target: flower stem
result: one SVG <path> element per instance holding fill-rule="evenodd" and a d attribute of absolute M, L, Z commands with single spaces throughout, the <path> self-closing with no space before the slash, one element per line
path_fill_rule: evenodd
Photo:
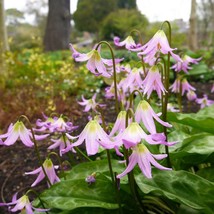
<path fill-rule="evenodd" d="M 114 85 L 115 101 L 115 107 L 117 115 L 119 112 L 119 103 L 118 98 L 117 83 L 116 67 L 116 66 L 114 53 L 112 48 L 110 44 L 108 42 L 104 41 L 101 41 L 97 44 L 96 49 L 98 49 L 98 47 L 102 44 L 106 44 L 108 47 L 111 53 L 112 60 L 113 66 L 113 75 Z"/>
<path fill-rule="evenodd" d="M 34 193 L 39 200 L 43 208 L 46 209 L 43 202 L 40 197 L 39 195 L 35 190 L 31 189 L 27 191 L 25 195 L 27 195 L 31 192 Z M 46 211 L 44 212 L 47 214 L 50 212 Z"/>
<path fill-rule="evenodd" d="M 133 171 L 130 171 L 128 174 L 128 179 L 130 187 L 131 192 L 135 200 L 137 205 L 139 205 L 136 207 L 138 207 L 141 213 L 146 213 L 146 211 L 143 205 L 140 197 L 138 193 L 137 186 L 134 176 Z M 129 118 L 130 116 L 133 117 L 134 115 L 133 111 L 130 107 L 127 111 L 126 116 L 126 128 L 128 125 Z M 126 161 L 127 167 L 129 163 L 129 150 L 127 149 L 123 146 L 124 154 Z"/>
<path fill-rule="evenodd" d="M 51 155 L 55 155 L 56 156 L 62 170 L 63 176 L 66 181 L 66 177 L 64 169 L 60 158 L 58 154 L 54 152 L 50 152 L 48 155 L 48 157 L 49 159 Z"/>
<path fill-rule="evenodd" d="M 164 105 L 162 115 L 163 113 L 163 120 L 166 121 L 167 121 L 167 108 L 169 96 L 169 85 L 170 69 L 170 54 L 168 51 L 167 58 L 167 65 L 166 67 L 164 83 L 166 91 L 167 91 L 164 97 Z M 161 30 L 164 24 L 167 24 L 168 26 L 168 39 L 170 47 L 171 45 L 171 26 L 169 22 L 170 21 L 164 21 L 161 26 Z M 171 167 L 171 164 L 169 151 L 167 146 L 165 146 L 165 151 L 167 155 L 167 166 L 170 167 Z M 166 142 L 167 140 L 167 129 L 164 125 L 164 133 L 166 137 Z"/>
<path fill-rule="evenodd" d="M 85 158 L 89 161 L 92 162 L 94 161 L 92 160 L 85 154 L 77 147 L 74 147 L 75 150 L 79 153 Z"/>
<path fill-rule="evenodd" d="M 113 184 L 115 182 L 113 170 L 112 166 L 110 153 L 108 149 L 106 150 L 108 163 L 109 169 L 109 170 Z M 102 121 L 103 129 L 106 133 L 107 132 L 107 128 L 105 122 L 104 116 L 102 108 L 98 105 L 97 104 L 96 109 L 100 112 Z"/>
<path fill-rule="evenodd" d="M 44 167 L 43 164 L 39 151 L 38 146 L 36 141 L 34 132 L 31 124 L 29 120 L 25 115 L 21 115 L 20 118 L 20 119 L 23 118 L 26 120 L 30 127 L 30 128 L 32 135 L 34 146 L 37 157 L 40 165 L 47 181 L 50 186 L 52 186 L 52 185 L 49 178 L 48 177 Z"/>

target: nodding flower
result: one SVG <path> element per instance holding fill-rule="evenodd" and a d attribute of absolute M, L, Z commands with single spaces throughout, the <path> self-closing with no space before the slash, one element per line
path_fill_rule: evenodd
<path fill-rule="evenodd" d="M 152 169 L 151 165 L 152 165 L 161 170 L 171 170 L 173 169 L 169 168 L 163 166 L 158 163 L 155 159 L 159 160 L 163 159 L 167 157 L 167 154 L 152 154 L 148 149 L 143 143 L 141 143 L 133 147 L 132 148 L 132 153 L 129 158 L 129 163 L 125 171 L 120 174 L 117 175 L 117 179 L 118 177 L 119 179 L 127 174 L 134 169 L 135 165 L 139 164 L 138 165 L 143 174 L 148 178 L 152 178 Z"/>
<path fill-rule="evenodd" d="M 147 94 L 147 98 L 148 100 L 153 90 L 155 90 L 157 93 L 159 98 L 161 98 L 163 93 L 164 95 L 166 91 L 166 88 L 165 90 L 164 86 L 161 79 L 161 75 L 158 69 L 158 67 L 159 66 L 155 65 L 151 67 L 146 76 L 144 80 L 143 81 L 143 90 L 144 95 Z"/>
<path fill-rule="evenodd" d="M 144 100 L 143 100 L 141 101 L 140 101 L 137 107 L 135 114 L 135 118 L 136 122 L 140 123 L 142 121 L 147 130 L 152 134 L 156 134 L 156 128 L 154 120 L 154 118 L 157 122 L 166 127 L 172 127 L 172 125 L 167 122 L 162 121 L 159 117 L 158 114 L 156 114 L 148 102 Z"/>
<path fill-rule="evenodd" d="M 190 63 L 197 64 L 198 64 L 198 62 L 202 59 L 201 57 L 196 59 L 189 57 L 191 56 L 186 55 L 185 54 L 183 58 L 182 56 L 182 60 L 184 61 L 180 62 L 180 61 L 174 64 L 171 68 L 175 70 L 176 72 L 185 71 L 183 72 L 188 73 L 188 69 L 189 70 L 193 68 L 189 66 Z"/>
<path fill-rule="evenodd" d="M 95 155 L 98 151 L 100 145 L 110 144 L 112 143 L 110 139 L 107 134 L 100 125 L 99 122 L 95 119 L 91 120 L 90 120 L 85 127 L 78 137 L 78 139 L 77 141 L 73 143 L 64 150 L 63 151 L 62 149 L 63 153 L 67 152 L 74 147 L 81 145 L 85 140 L 86 150 L 86 151 L 89 156 L 91 155 Z M 67 133 L 67 137 L 69 138 L 69 136 Z"/>
<path fill-rule="evenodd" d="M 120 38 L 118 37 L 114 37 L 114 44 L 119 47 L 125 46 L 126 49 L 133 51 L 141 51 L 142 49 L 142 45 L 140 44 L 136 44 L 132 36 L 128 36 L 126 39 L 120 42 Z"/>
<path fill-rule="evenodd" d="M 200 107 L 201 109 L 214 104 L 214 100 L 209 100 L 207 94 L 206 96 L 204 93 L 203 98 L 198 98 L 196 99 L 196 103 L 200 104 Z"/>
<path fill-rule="evenodd" d="M 177 62 L 179 61 L 182 62 L 182 59 L 177 55 L 173 53 L 173 50 L 177 50 L 176 49 L 175 47 L 174 49 L 169 46 L 169 43 L 165 34 L 163 30 L 158 30 L 151 40 L 144 45 L 142 47 L 143 51 L 138 53 L 140 54 L 138 55 L 145 55 L 144 60 L 146 63 L 150 63 L 150 60 L 154 59 L 155 55 L 160 53 L 165 54 L 171 53 L 170 54 Z"/>
<path fill-rule="evenodd" d="M 28 147 L 30 147 L 34 146 L 34 144 L 32 140 L 33 136 L 30 130 L 27 129 L 22 121 L 18 121 L 14 124 L 10 124 L 9 128 L 8 129 L 7 133 L 0 135 L 0 139 L 5 139 L 3 143 L 3 145 L 9 146 L 14 144 L 19 138 L 23 144 Z M 46 134 L 42 135 L 34 135 L 36 140 L 42 140 L 49 136 L 49 134 Z"/>
<path fill-rule="evenodd" d="M 44 169 L 51 184 L 53 184 L 60 181 L 59 177 L 56 174 L 55 169 L 57 169 L 60 167 L 58 166 L 54 166 L 51 160 L 52 159 L 47 158 L 46 159 L 43 164 Z M 41 166 L 40 167 L 30 172 L 27 172 L 25 173 L 26 175 L 39 174 L 37 178 L 31 186 L 32 187 L 34 187 L 35 186 L 45 178 L 45 175 Z M 49 187 L 49 182 L 48 185 Z"/>
<path fill-rule="evenodd" d="M 70 49 L 73 54 L 72 55 L 75 61 L 80 62 L 82 62 L 87 61 L 86 68 L 94 74 L 98 76 L 99 75 L 109 78 L 112 76 L 112 73 L 109 73 L 107 70 L 106 66 L 112 66 L 113 64 L 112 59 L 105 59 L 101 57 L 100 52 L 100 47 L 98 50 L 94 49 L 87 53 L 80 53 L 74 49 L 73 45 L 71 43 L 70 45 Z M 124 59 L 115 59 L 115 62 L 116 64 L 122 61 Z"/>
<path fill-rule="evenodd" d="M 96 113 L 96 107 L 99 105 L 101 107 L 107 106 L 104 104 L 98 104 L 96 101 L 96 94 L 97 96 L 96 92 L 92 97 L 91 99 L 85 99 L 85 98 L 82 94 L 82 101 L 79 101 L 78 104 L 82 105 L 80 106 L 85 106 L 84 112 L 89 112 L 87 111 L 94 110 Z"/>
<path fill-rule="evenodd" d="M 45 212 L 51 209 L 46 209 L 36 208 L 32 206 L 32 204 L 29 199 L 27 195 L 26 194 L 21 197 L 18 200 L 17 197 L 18 193 L 17 193 L 13 195 L 12 202 L 6 203 L 0 203 L 0 206 L 9 206 L 9 211 L 14 212 L 21 211 L 21 213 L 32 214 L 34 213 L 33 209 L 34 210 L 38 212 Z M 15 207 L 11 208 L 11 205 Z"/>

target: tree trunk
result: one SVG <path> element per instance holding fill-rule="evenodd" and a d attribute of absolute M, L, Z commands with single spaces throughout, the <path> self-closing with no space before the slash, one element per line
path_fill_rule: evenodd
<path fill-rule="evenodd" d="M 5 77 L 6 69 L 3 58 L 3 55 L 6 50 L 9 50 L 9 47 L 7 37 L 7 32 L 5 24 L 5 17 L 4 4 L 4 0 L 0 0 L 0 88 L 4 88 L 5 82 Z"/>
<path fill-rule="evenodd" d="M 191 11 L 190 18 L 189 23 L 190 21 L 189 36 L 189 48 L 193 51 L 197 50 L 198 46 L 197 37 L 197 22 L 196 5 L 196 0 L 192 0 L 191 3 Z"/>
<path fill-rule="evenodd" d="M 70 22 L 71 18 L 70 9 L 70 0 L 49 0 L 49 9 L 46 28 L 44 40 L 44 47 L 45 51 L 52 51 L 59 50 L 68 49 L 70 40 L 71 25 Z"/>

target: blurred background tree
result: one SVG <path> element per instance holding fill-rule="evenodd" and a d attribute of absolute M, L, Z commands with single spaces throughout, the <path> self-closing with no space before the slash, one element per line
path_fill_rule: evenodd
<path fill-rule="evenodd" d="M 117 0 L 117 7 L 123 9 L 137 9 L 137 7 L 136 0 Z"/>
<path fill-rule="evenodd" d="M 68 45 L 70 41 L 71 26 L 70 21 L 71 21 L 70 6 L 70 0 L 50 0 L 48 1 L 49 9 L 47 21 L 47 22 L 44 39 L 44 50 L 47 51 L 52 51 L 59 50 L 68 49 Z"/>
<path fill-rule="evenodd" d="M 149 23 L 148 19 L 143 15 L 136 9 L 129 10 L 127 9 L 120 9 L 110 13 L 104 20 L 102 24 L 101 31 L 100 29 L 101 36 L 103 39 L 112 40 L 113 36 L 117 36 L 122 37 L 126 36 L 127 33 L 130 33 L 131 30 L 136 29 L 143 29 L 142 33 L 146 31 L 144 30 L 148 27 Z"/>
<path fill-rule="evenodd" d="M 5 15 L 4 4 L 4 0 L 0 0 L 0 88 L 4 88 L 4 79 L 5 71 L 6 71 L 4 62 L 3 55 L 5 51 L 9 50 L 9 47 L 7 37 L 7 31 L 5 23 Z"/>
<path fill-rule="evenodd" d="M 77 9 L 75 13 L 73 14 L 73 18 L 75 23 L 75 27 L 80 31 L 87 31 L 94 34 L 98 35 L 101 23 L 108 14 L 117 9 L 117 2 L 114 0 L 103 1 L 97 0 L 89 0 L 91 1 L 85 0 L 78 0 Z"/>
<path fill-rule="evenodd" d="M 208 49 L 212 49 L 214 45 L 213 46 L 214 42 L 214 1 L 212 0 L 201 0 L 199 5 L 198 6 L 198 11 L 197 9 L 198 14 L 198 18 L 197 22 L 199 31 L 198 34 L 199 43 L 200 47 L 205 47 Z"/>

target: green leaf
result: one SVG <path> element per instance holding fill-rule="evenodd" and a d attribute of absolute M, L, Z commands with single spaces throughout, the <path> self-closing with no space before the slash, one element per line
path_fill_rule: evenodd
<path fill-rule="evenodd" d="M 206 180 L 198 176 L 185 171 L 163 171 L 155 169 L 153 171 L 153 178 L 149 179 L 145 178 L 142 174 L 136 175 L 136 181 L 140 189 L 146 194 L 151 193 L 161 195 L 163 195 L 169 199 L 186 205 L 194 209 L 200 210 L 202 214 L 205 213 L 209 214 L 213 213 L 214 202 L 213 198 L 214 192 L 214 183 Z"/>
<path fill-rule="evenodd" d="M 81 179 L 79 178 L 85 179 L 85 178 L 93 173 L 99 174 L 100 173 L 107 173 L 109 172 L 109 168 L 107 160 L 105 159 L 106 160 L 101 160 L 89 162 L 81 163 L 75 166 L 68 172 L 66 172 L 66 178 L 74 180 L 75 179 Z M 118 160 L 115 160 L 111 159 L 111 160 L 113 171 L 119 173 L 125 169 L 125 168 L 124 164 L 119 163 Z"/>
<path fill-rule="evenodd" d="M 62 181 L 54 185 L 49 189 L 43 192 L 40 197 L 47 205 L 47 207 L 52 208 L 63 210 L 71 210 L 82 207 L 96 207 L 108 209 L 117 209 L 118 207 L 114 185 L 112 185 L 111 181 L 104 176 L 100 175 L 96 178 L 96 182 L 90 185 L 85 182 L 85 179 L 67 180 Z"/>
<path fill-rule="evenodd" d="M 186 167 L 186 168 L 200 164 L 205 162 L 208 161 L 208 157 L 213 153 L 214 153 L 214 137 L 213 135 L 211 136 L 207 134 L 197 134 L 199 135 L 194 135 L 190 137 L 185 139 L 181 142 L 181 146 L 176 150 L 170 153 L 170 157 L 174 165 L 179 168 L 182 167 Z"/>
<path fill-rule="evenodd" d="M 214 182 L 214 167 L 205 167 L 207 168 L 203 168 L 199 170 L 198 170 L 196 174 L 212 182 Z"/>
<path fill-rule="evenodd" d="M 190 126 L 195 128 L 201 131 L 208 132 L 214 134 L 214 128 L 213 130 L 214 124 L 214 116 L 213 118 L 214 112 L 214 105 L 212 105 L 201 110 L 197 113 L 186 114 L 170 112 L 168 114 L 168 119 L 170 122 L 174 122 Z"/>
<path fill-rule="evenodd" d="M 198 64 L 200 65 L 193 65 L 191 70 L 189 70 L 188 76 L 200 75 L 205 74 L 209 72 L 209 69 L 207 65 L 203 63 Z"/>

